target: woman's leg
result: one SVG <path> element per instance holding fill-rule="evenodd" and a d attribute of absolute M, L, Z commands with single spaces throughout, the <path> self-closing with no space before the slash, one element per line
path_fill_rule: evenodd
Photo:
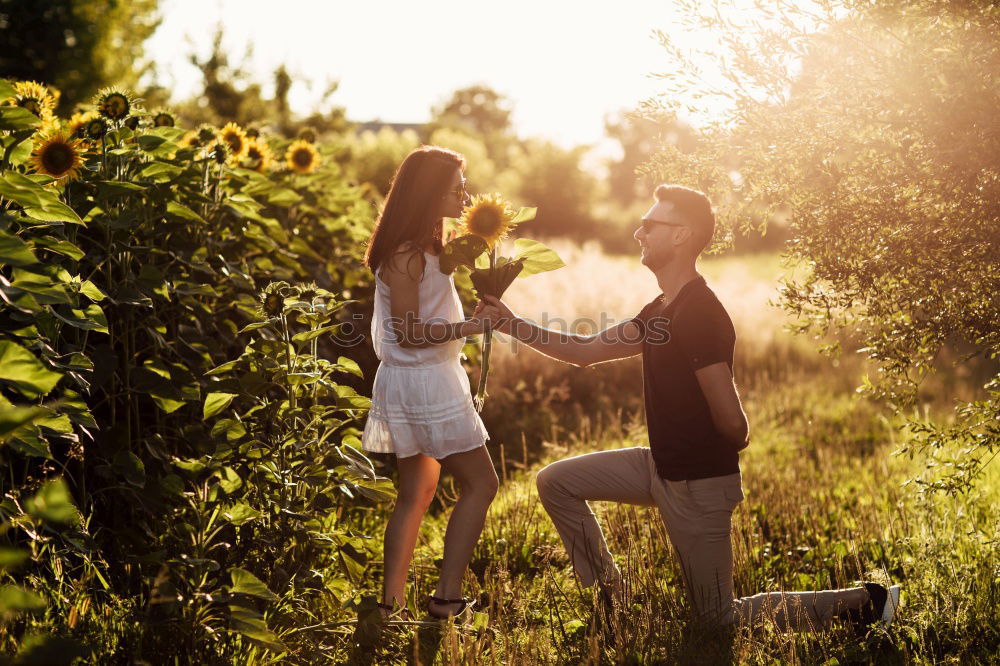
<path fill-rule="evenodd" d="M 443 459 L 442 464 L 445 470 L 456 478 L 459 486 L 460 496 L 449 519 L 445 537 L 444 555 L 439 582 L 434 596 L 442 598 L 462 598 L 462 580 L 483 528 L 487 511 L 497 492 L 499 483 L 495 469 L 486 447 L 482 446 L 471 451 L 454 454 Z M 459 605 L 435 604 L 438 613 L 444 613 L 457 610 Z"/>
<path fill-rule="evenodd" d="M 419 454 L 397 459 L 399 482 L 397 498 L 384 535 L 384 578 L 382 603 L 401 607 L 405 602 L 405 587 L 421 521 L 435 493 L 440 473 L 440 464 L 433 458 Z"/>

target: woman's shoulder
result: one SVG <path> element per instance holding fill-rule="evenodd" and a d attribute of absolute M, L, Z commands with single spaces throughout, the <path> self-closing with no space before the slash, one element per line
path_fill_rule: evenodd
<path fill-rule="evenodd" d="M 400 278 L 405 277 L 415 281 L 421 281 L 427 261 L 424 251 L 412 243 L 404 242 L 389 256 L 381 270 L 383 279 L 387 281 L 392 277 Z"/>

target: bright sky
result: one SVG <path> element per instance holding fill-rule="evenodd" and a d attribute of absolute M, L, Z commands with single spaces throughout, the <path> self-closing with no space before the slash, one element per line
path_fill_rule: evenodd
<path fill-rule="evenodd" d="M 523 136 L 541 136 L 566 146 L 601 141 L 604 117 L 656 94 L 662 87 L 648 74 L 663 70 L 666 58 L 651 33 L 655 28 L 676 33 L 675 15 L 670 0 L 622 0 L 590 3 L 559 0 L 510 0 L 500 3 L 471 0 L 281 0 L 161 0 L 161 28 L 147 41 L 147 53 L 157 64 L 161 81 L 173 88 L 176 98 L 183 98 L 199 90 L 200 74 L 186 56 L 193 51 L 202 56 L 209 54 L 214 27 L 221 19 L 225 28 L 225 45 L 234 63 L 252 46 L 248 67 L 270 94 L 273 69 L 285 62 L 296 81 L 289 94 L 295 110 L 309 111 L 317 102 L 331 80 L 341 84 L 329 103 L 346 107 L 349 120 L 421 123 L 429 119 L 431 107 L 448 98 L 453 90 L 477 83 L 485 83 L 512 100 L 514 128 Z"/>

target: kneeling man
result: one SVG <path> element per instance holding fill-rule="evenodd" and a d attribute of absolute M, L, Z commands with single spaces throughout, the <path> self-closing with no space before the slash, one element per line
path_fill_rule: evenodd
<path fill-rule="evenodd" d="M 620 589 L 620 576 L 588 500 L 656 505 L 678 555 L 689 597 L 699 618 L 715 624 L 753 621 L 767 614 L 782 628 L 815 630 L 838 616 L 852 620 L 860 631 L 876 621 L 890 622 L 899 600 L 899 587 L 885 588 L 872 582 L 852 589 L 788 593 L 772 592 L 734 600 L 731 515 L 743 497 L 738 453 L 749 444 L 749 428 L 732 375 L 736 334 L 728 313 L 696 268 L 696 260 L 712 240 L 716 216 L 705 194 L 682 186 L 660 185 L 655 192 L 655 201 L 633 234 L 641 248 L 641 261 L 654 275 L 662 292 L 634 317 L 588 337 L 542 328 L 517 316 L 500 301 L 487 296 L 486 302 L 500 307 L 503 319 L 498 330 L 550 357 L 582 367 L 641 354 L 649 446 L 592 453 L 555 462 L 538 473 L 537 484 L 541 501 L 553 520 L 584 587 L 598 582 L 612 599 Z"/>

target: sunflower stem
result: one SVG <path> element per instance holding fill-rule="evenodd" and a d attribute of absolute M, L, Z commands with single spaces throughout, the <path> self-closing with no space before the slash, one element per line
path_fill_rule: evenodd
<path fill-rule="evenodd" d="M 492 329 L 487 327 L 484 332 L 484 337 L 481 364 L 481 371 L 479 383 L 474 401 L 475 406 L 478 412 L 482 411 L 485 401 L 487 395 L 486 390 L 492 346 Z M 488 286 L 490 295 L 496 295 L 496 261 L 497 251 L 495 246 L 490 248 L 489 253 L 489 273 Z"/>
<path fill-rule="evenodd" d="M 490 358 L 492 347 L 492 338 L 493 330 L 488 328 L 484 332 L 484 336 L 482 353 L 480 378 L 474 402 L 477 412 L 481 412 L 483 408 L 487 394 L 486 389 L 490 363 Z"/>

